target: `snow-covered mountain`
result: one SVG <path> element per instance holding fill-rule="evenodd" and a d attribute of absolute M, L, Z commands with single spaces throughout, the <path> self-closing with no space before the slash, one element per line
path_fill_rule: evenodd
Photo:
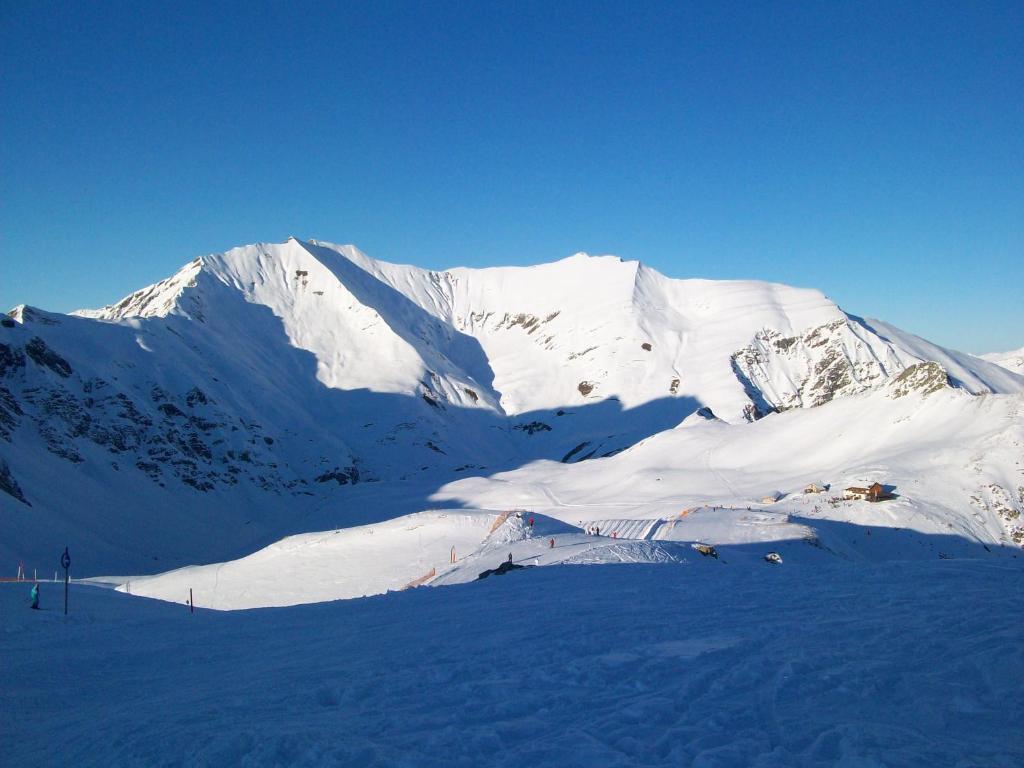
<path fill-rule="evenodd" d="M 533 267 L 433 271 L 376 261 L 352 247 L 291 239 L 284 243 L 253 245 L 194 260 L 173 276 L 104 308 L 63 315 L 21 306 L 0 326 L 0 508 L 3 513 L 2 557 L 46 559 L 56 540 L 79 545 L 86 570 L 154 571 L 170 565 L 242 555 L 288 534 L 376 520 L 429 507 L 429 496 L 460 476 L 490 477 L 547 459 L 555 467 L 640 450 L 637 444 L 696 418 L 747 435 L 743 428 L 780 423 L 774 413 L 876 394 L 890 405 L 896 392 L 960 391 L 941 400 L 953 411 L 989 392 L 1013 397 L 1024 390 L 1024 377 L 969 355 L 946 350 L 890 326 L 846 314 L 818 291 L 752 281 L 674 280 L 630 260 L 582 255 Z M 856 422 L 855 407 L 829 411 Z M 1010 408 L 1000 418 L 1017 425 L 1020 413 Z"/>
<path fill-rule="evenodd" d="M 1008 352 L 982 354 L 980 358 L 992 362 L 1018 374 L 1024 375 L 1024 346 L 1018 349 Z"/>

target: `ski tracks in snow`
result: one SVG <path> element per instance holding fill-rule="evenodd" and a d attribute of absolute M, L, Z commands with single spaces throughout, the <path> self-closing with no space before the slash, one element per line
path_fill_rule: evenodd
<path fill-rule="evenodd" d="M 716 477 L 733 499 L 740 499 L 740 496 L 724 474 L 712 464 L 712 454 L 727 441 L 729 437 L 725 437 L 704 451 L 703 459 L 706 469 Z"/>
<path fill-rule="evenodd" d="M 729 766 L 1015 766 L 1024 761 L 1024 744 L 1019 734 L 1024 641 L 1017 612 L 1022 570 L 1018 565 L 956 561 L 763 569 L 719 568 L 699 560 L 688 565 L 530 569 L 472 585 L 294 608 L 221 614 L 141 601 L 108 590 L 75 589 L 72 617 L 31 615 L 14 589 L 0 589 L 2 615 L 11 617 L 0 636 L 0 707 L 20 713 L 0 731 L 0 751 L 11 765 L 41 764 L 57 753 L 70 765 L 182 764 L 419 766 L 520 768 L 528 766 Z M 75 710 L 64 711 L 61 695 L 73 696 Z"/>

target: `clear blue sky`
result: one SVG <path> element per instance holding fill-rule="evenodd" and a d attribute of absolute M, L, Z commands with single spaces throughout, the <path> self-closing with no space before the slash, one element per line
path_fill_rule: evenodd
<path fill-rule="evenodd" d="M 59 311 L 101 305 L 166 276 L 196 255 L 290 235 L 356 244 L 373 257 L 434 268 L 538 263 L 583 250 L 640 260 L 673 277 L 756 278 L 820 288 L 852 313 L 885 319 L 948 346 L 978 353 L 1024 346 L 1024 2 L 831 3 L 372 2 L 325 10 L 330 3 L 0 2 L 0 307 L 24 302 Z"/>

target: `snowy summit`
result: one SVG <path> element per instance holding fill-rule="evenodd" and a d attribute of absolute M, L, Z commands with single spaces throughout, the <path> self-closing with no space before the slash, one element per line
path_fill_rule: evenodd
<path fill-rule="evenodd" d="M 857 467 L 874 467 L 896 446 L 927 446 L 929 436 L 964 421 L 984 440 L 1020 427 L 1015 415 L 1024 377 L 969 355 L 946 350 L 879 321 L 867 321 L 843 311 L 818 291 L 752 281 L 671 280 L 637 262 L 582 254 L 541 266 L 436 272 L 374 260 L 353 247 L 293 239 L 200 257 L 174 275 L 108 306 L 67 316 L 19 306 L 0 330 L 0 501 L 10 510 L 6 558 L 44 558 L 55 540 L 79 540 L 88 572 L 141 572 L 253 552 L 287 534 L 385 519 L 436 507 L 436 499 L 474 508 L 529 506 L 577 524 L 552 498 L 602 489 L 603 501 L 627 506 L 623 517 L 651 518 L 695 504 L 758 504 L 768 492 L 791 490 L 828 474 L 834 486 L 866 482 Z M 1022 504 L 1013 478 L 996 471 L 998 450 L 981 466 L 978 477 L 959 469 L 930 481 L 907 471 L 909 482 L 925 484 L 919 493 L 905 494 L 914 514 L 930 516 L 936 504 L 954 509 L 976 509 L 959 523 L 974 537 L 998 544 L 1016 528 L 993 511 Z M 900 467 L 885 463 L 864 473 L 895 483 Z M 394 500 L 369 506 L 357 499 L 370 492 Z M 594 473 L 597 484 L 581 488 L 578 478 Z M 684 460 L 686 477 L 671 468 Z"/>
<path fill-rule="evenodd" d="M 290 740 L 275 717 L 255 726 L 222 714 L 242 736 L 197 750 L 164 741 L 155 714 L 143 727 L 160 738 L 128 740 L 110 763 L 150 764 L 172 754 L 185 763 L 420 764 L 420 753 L 393 735 L 373 743 L 333 737 L 332 711 L 357 712 L 368 734 L 378 728 L 357 701 L 372 685 L 373 652 L 382 652 L 401 687 L 365 705 L 391 712 L 414 696 L 480 679 L 494 732 L 471 729 L 468 709 L 455 717 L 472 744 L 435 732 L 431 747 L 465 765 L 493 763 L 505 752 L 519 764 L 884 765 L 940 763 L 954 744 L 935 698 L 921 731 L 887 698 L 876 722 L 836 729 L 819 718 L 828 709 L 858 717 L 851 695 L 874 701 L 880 686 L 938 692 L 956 677 L 906 665 L 911 644 L 928 641 L 935 621 L 953 621 L 975 593 L 999 648 L 1022 668 L 1000 595 L 1019 582 L 1024 508 L 1024 378 L 1012 364 L 948 350 L 887 324 L 849 314 L 818 291 L 765 282 L 671 279 L 633 260 L 582 254 L 538 266 L 434 271 L 374 260 L 354 247 L 292 239 L 196 258 L 170 277 L 103 308 L 64 315 L 20 305 L 0 325 L 0 562 L 20 562 L 20 572 L 53 575 L 55 548 L 74 551 L 74 575 L 117 590 L 78 589 L 88 618 L 62 641 L 49 636 L 57 615 L 17 623 L 15 687 L 41 673 L 37 648 L 64 655 L 67 641 L 92 649 L 75 664 L 87 668 L 120 634 L 119 615 L 137 616 L 124 641 L 155 652 L 154 635 L 178 636 L 185 614 L 140 598 L 186 604 L 207 619 L 200 643 L 217 644 L 237 626 L 254 635 L 254 653 L 286 654 L 276 638 L 284 627 L 315 655 L 331 658 L 316 635 L 322 621 L 360 638 L 375 621 L 384 634 L 349 651 L 354 669 L 319 664 L 317 676 L 343 676 L 351 685 L 306 680 L 293 700 L 282 668 L 249 660 L 269 684 L 262 703 L 313 723 L 308 739 Z M 503 717 L 499 682 L 473 660 L 494 657 L 496 634 L 548 660 L 529 675 L 532 734 L 553 727 L 576 729 L 580 749 L 534 755 L 513 717 Z M 994 683 L 956 698 L 958 716 L 987 723 L 968 740 L 985 765 L 1012 765 L 1024 749 L 1001 741 L 1006 686 Z M 194 652 L 153 689 L 183 713 L 196 703 L 172 681 L 202 664 Z M 195 694 L 230 689 L 237 659 L 217 656 Z M 985 665 L 970 636 L 957 634 L 937 649 Z M 409 635 L 403 616 L 442 617 L 442 633 Z M 421 639 L 439 654 L 416 671 L 402 662 Z M 859 644 L 851 662 L 832 658 L 836 631 Z M 895 609 L 924 591 L 927 611 L 903 622 Z M 68 730 L 66 754 L 90 755 L 88 737 Z M 828 606 L 872 584 L 840 620 Z M 427 710 L 404 714 L 408 727 L 432 733 Z M 698 704 L 740 719 L 734 727 L 699 716 Z M 210 613 L 272 607 L 283 612 L 214 619 Z M 128 715 L 100 695 L 92 704 L 112 719 Z M 750 696 L 764 699 L 757 722 L 745 720 Z M 118 680 L 143 673 L 144 661 L 131 661 Z M 44 584 L 42 605 L 56 606 L 57 588 Z M 775 662 L 805 640 L 810 644 L 776 670 Z M 749 614 L 762 624 L 757 634 L 736 617 Z M 458 659 L 436 650 L 464 642 Z M 775 599 L 789 623 L 764 608 Z M 635 682 L 605 688 L 607 677 Z"/>

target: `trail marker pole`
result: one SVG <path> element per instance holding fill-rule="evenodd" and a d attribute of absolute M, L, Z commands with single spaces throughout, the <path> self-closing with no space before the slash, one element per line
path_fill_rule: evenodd
<path fill-rule="evenodd" d="M 61 565 L 64 569 L 64 583 L 65 587 L 64 614 L 68 615 L 68 602 L 69 580 L 69 572 L 71 561 L 67 546 L 61 557 Z"/>
<path fill-rule="evenodd" d="M 189 598 L 190 614 L 194 614 L 194 610 L 193 593 L 192 589 L 190 586 L 189 594 Z"/>

